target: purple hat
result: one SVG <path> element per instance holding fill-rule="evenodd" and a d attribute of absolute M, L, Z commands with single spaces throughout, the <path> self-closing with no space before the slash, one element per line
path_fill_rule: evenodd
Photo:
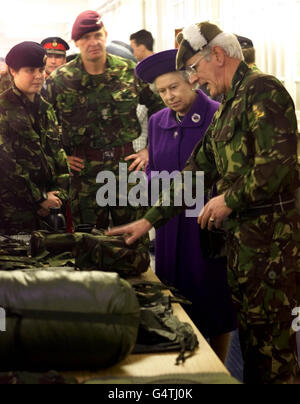
<path fill-rule="evenodd" d="M 178 50 L 176 49 L 172 49 L 155 54 L 145 59 L 137 65 L 135 71 L 138 78 L 147 83 L 153 83 L 156 79 L 158 77 L 162 75 L 176 71 L 176 58 Z"/>
<path fill-rule="evenodd" d="M 82 36 L 88 33 L 97 31 L 104 27 L 100 14 L 94 11 L 85 11 L 78 16 L 73 26 L 72 33 L 72 39 L 75 41 L 79 40 Z"/>

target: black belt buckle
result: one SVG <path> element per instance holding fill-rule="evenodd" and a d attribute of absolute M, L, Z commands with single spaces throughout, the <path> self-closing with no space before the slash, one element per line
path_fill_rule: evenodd
<path fill-rule="evenodd" d="M 103 154 L 103 159 L 105 162 L 108 161 L 114 160 L 115 154 L 113 150 L 109 150 L 111 151 L 104 151 Z"/>

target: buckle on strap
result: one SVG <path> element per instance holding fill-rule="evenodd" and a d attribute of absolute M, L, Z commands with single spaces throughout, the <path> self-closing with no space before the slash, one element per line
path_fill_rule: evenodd
<path fill-rule="evenodd" d="M 103 154 L 103 160 L 106 161 L 113 160 L 115 156 L 115 154 L 113 150 L 108 150 L 110 151 L 104 151 Z"/>

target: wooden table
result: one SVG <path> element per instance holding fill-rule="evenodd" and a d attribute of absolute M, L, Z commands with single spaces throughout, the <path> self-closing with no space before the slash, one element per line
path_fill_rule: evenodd
<path fill-rule="evenodd" d="M 111 368 L 92 373 L 87 371 L 77 372 L 72 372 L 64 373 L 65 375 L 75 377 L 79 382 L 83 382 L 89 379 L 99 378 L 103 377 L 107 378 L 114 377 L 154 377 L 162 375 L 179 374 L 214 373 L 224 373 L 229 376 L 228 371 L 219 359 L 196 327 L 183 309 L 179 304 L 174 304 L 174 313 L 181 321 L 190 323 L 193 327 L 199 340 L 199 347 L 196 351 L 194 356 L 190 358 L 183 364 L 179 366 L 175 366 L 175 364 L 178 353 L 141 354 L 131 355 L 127 359 Z M 158 280 L 153 271 L 149 270 L 146 274 L 142 275 L 140 281 L 152 281 L 157 282 Z"/>

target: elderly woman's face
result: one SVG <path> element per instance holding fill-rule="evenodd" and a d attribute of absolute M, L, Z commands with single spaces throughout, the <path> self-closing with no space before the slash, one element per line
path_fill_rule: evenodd
<path fill-rule="evenodd" d="M 156 87 L 160 95 L 166 106 L 170 108 L 174 111 L 179 113 L 183 115 L 187 114 L 191 108 L 197 96 L 196 92 L 193 89 L 194 85 L 187 82 L 182 75 L 178 72 L 174 72 L 172 73 L 168 73 L 161 76 L 156 79 L 155 82 Z"/>

